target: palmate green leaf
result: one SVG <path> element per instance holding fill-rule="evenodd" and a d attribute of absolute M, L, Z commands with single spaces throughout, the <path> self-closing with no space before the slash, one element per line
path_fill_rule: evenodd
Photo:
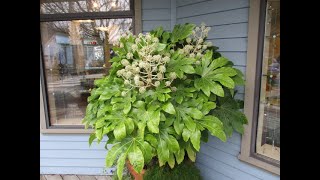
<path fill-rule="evenodd" d="M 222 57 L 212 60 L 212 51 L 207 51 L 207 53 L 203 56 L 201 64 L 201 66 L 197 66 L 196 73 L 202 77 L 200 78 L 195 80 L 194 85 L 196 89 L 201 90 L 209 97 L 211 92 L 221 97 L 225 96 L 224 95 L 224 91 L 221 85 L 216 82 L 218 82 L 225 86 L 229 88 L 234 88 L 234 83 L 232 79 L 228 76 L 235 75 L 236 71 L 232 69 L 234 68 L 221 67 L 225 65 L 229 62 L 226 58 Z"/>
<path fill-rule="evenodd" d="M 142 152 L 138 146 L 134 145 L 129 151 L 128 156 L 128 158 L 133 167 L 133 168 L 136 172 L 141 173 L 142 170 L 144 165 L 144 157 Z"/>
<path fill-rule="evenodd" d="M 162 34 L 162 38 L 161 42 L 163 43 L 167 43 L 167 42 L 170 37 L 171 33 L 167 32 L 165 32 Z"/>
<path fill-rule="evenodd" d="M 157 51 L 159 52 L 164 50 L 165 49 L 167 45 L 162 43 L 158 43 L 158 46 L 156 50 Z"/>
<path fill-rule="evenodd" d="M 185 125 L 189 130 L 193 132 L 194 131 L 196 127 L 196 123 L 194 121 L 190 116 L 186 115 L 184 116 L 183 117 L 183 121 Z"/>
<path fill-rule="evenodd" d="M 146 134 L 144 138 L 146 141 L 150 143 L 153 147 L 157 147 L 158 145 L 157 139 L 151 134 Z"/>
<path fill-rule="evenodd" d="M 114 163 L 115 160 L 119 154 L 123 151 L 124 151 L 126 145 L 130 144 L 129 143 L 125 143 L 125 144 L 118 143 L 113 146 L 112 147 L 108 152 L 106 158 L 106 167 L 111 167 Z"/>
<path fill-rule="evenodd" d="M 96 139 L 96 135 L 97 134 L 93 133 L 91 135 L 90 133 L 89 140 L 89 147 L 90 147 L 94 139 Z"/>
<path fill-rule="evenodd" d="M 207 115 L 210 111 L 211 110 L 215 108 L 216 108 L 216 103 L 214 102 L 205 102 L 203 105 L 202 110 L 201 108 L 201 112 L 205 115 Z"/>
<path fill-rule="evenodd" d="M 171 169 L 174 168 L 175 164 L 175 159 L 173 153 L 170 153 L 168 163 Z"/>
<path fill-rule="evenodd" d="M 101 101 L 105 101 L 109 99 L 117 94 L 120 94 L 120 90 L 118 85 L 114 85 L 109 87 L 104 88 L 104 89 L 98 100 Z"/>
<path fill-rule="evenodd" d="M 168 102 L 162 106 L 162 110 L 163 110 L 168 113 L 171 114 L 175 114 L 176 113 L 174 108 L 171 102 Z"/>
<path fill-rule="evenodd" d="M 165 137 L 166 139 L 167 144 L 170 151 L 173 152 L 178 152 L 180 150 L 178 140 L 177 142 L 176 138 L 171 135 L 169 135 Z"/>
<path fill-rule="evenodd" d="M 223 74 L 217 74 L 209 78 L 211 79 L 215 81 L 216 81 L 220 82 L 223 86 L 233 89 L 235 85 L 234 86 L 234 81 L 229 77 Z"/>
<path fill-rule="evenodd" d="M 105 105 L 105 106 L 101 108 L 99 107 L 98 111 L 97 112 L 97 118 L 98 118 L 105 115 L 107 111 L 108 112 L 111 112 L 112 108 L 113 107 L 109 105 Z"/>
<path fill-rule="evenodd" d="M 176 154 L 175 152 L 175 157 L 178 164 L 182 164 L 180 163 L 184 160 L 185 154 L 185 150 L 184 149 L 180 149 Z"/>
<path fill-rule="evenodd" d="M 99 128 L 95 130 L 95 134 L 99 142 L 102 140 L 103 136 L 102 132 L 103 134 L 103 128 Z"/>
<path fill-rule="evenodd" d="M 153 133 L 159 133 L 160 114 L 160 111 L 159 110 L 155 111 L 147 110 L 149 111 L 145 111 L 145 112 L 142 116 L 144 122 L 146 122 L 147 126 L 149 131 Z"/>
<path fill-rule="evenodd" d="M 228 137 L 232 137 L 233 129 L 242 134 L 243 132 L 243 125 L 247 123 L 247 119 L 245 115 L 241 112 L 239 110 L 239 105 L 236 100 L 232 98 L 230 94 L 227 94 L 229 95 L 223 98 L 218 98 L 218 100 L 219 104 L 218 104 L 217 108 L 212 111 L 212 114 L 221 120 L 223 124 L 225 133 Z"/>
<path fill-rule="evenodd" d="M 171 35 L 171 42 L 173 43 L 178 42 L 178 41 L 186 38 L 190 35 L 192 34 L 192 30 L 196 27 L 195 26 L 194 24 L 190 24 L 186 23 L 188 24 L 176 25 L 175 25 Z"/>
<path fill-rule="evenodd" d="M 126 137 L 126 127 L 124 122 L 123 121 L 119 123 L 115 128 L 113 132 L 114 132 L 114 135 L 117 140 L 121 140 Z"/>
<path fill-rule="evenodd" d="M 126 134 L 131 134 L 134 129 L 135 125 L 134 127 L 134 123 L 132 119 L 130 118 L 126 118 L 124 122 L 126 127 Z"/>
<path fill-rule="evenodd" d="M 200 130 L 196 129 L 195 131 L 191 133 L 190 139 L 192 144 L 194 148 L 198 151 L 200 150 L 200 142 L 201 134 Z"/>
<path fill-rule="evenodd" d="M 197 90 L 202 90 L 206 96 L 207 95 L 209 98 L 211 92 L 221 97 L 225 96 L 224 95 L 224 91 L 221 85 L 215 82 L 210 80 L 211 79 L 204 78 L 200 78 L 195 80 L 194 85 Z"/>
<path fill-rule="evenodd" d="M 233 82 L 234 80 L 235 85 L 240 85 L 238 86 L 245 85 L 245 81 L 244 80 L 241 76 L 237 75 L 233 77 L 232 78 Z"/>
<path fill-rule="evenodd" d="M 184 127 L 182 134 L 183 139 L 186 143 L 188 141 L 191 135 L 191 131 L 189 129 L 185 128 Z"/>
<path fill-rule="evenodd" d="M 196 158 L 196 150 L 194 150 L 194 149 L 190 143 L 191 142 L 189 142 L 186 147 L 186 149 L 189 159 L 193 162 L 195 162 Z"/>
<path fill-rule="evenodd" d="M 144 161 L 145 163 L 149 163 L 151 160 L 153 156 L 153 149 L 152 147 L 148 142 L 144 141 L 143 142 L 137 141 L 139 146 L 143 153 L 144 157 Z"/>
<path fill-rule="evenodd" d="M 169 155 L 170 153 L 168 148 L 167 145 L 166 141 L 160 138 L 159 139 L 159 143 L 157 148 L 157 152 L 158 156 L 159 164 L 160 167 L 164 165 L 169 159 Z"/>
<path fill-rule="evenodd" d="M 210 74 L 222 74 L 226 76 L 233 76 L 237 75 L 237 71 L 233 68 L 229 67 L 223 67 L 219 68 L 211 72 L 213 73 Z"/>
<path fill-rule="evenodd" d="M 190 74 L 194 74 L 196 72 L 192 65 L 197 60 L 194 58 L 190 58 L 178 56 L 174 60 L 173 56 L 167 66 L 167 72 L 175 72 L 179 78 L 183 78 L 184 74 L 185 73 Z"/>
<path fill-rule="evenodd" d="M 197 125 L 199 125 L 207 129 L 211 134 L 211 135 L 215 136 L 221 140 L 221 141 L 225 142 L 226 140 L 226 135 L 225 135 L 222 122 L 216 117 L 211 115 L 208 115 L 206 116 L 200 120 L 196 120 Z"/>
<path fill-rule="evenodd" d="M 184 123 L 181 123 L 181 120 L 175 120 L 173 124 L 174 124 L 174 128 L 175 132 L 179 135 L 181 134 L 184 127 Z"/>
<path fill-rule="evenodd" d="M 122 180 L 124 166 L 125 164 L 125 162 L 127 155 L 128 154 L 124 153 L 123 154 L 122 153 L 118 159 L 117 164 L 117 175 L 119 179 L 120 180 Z"/>

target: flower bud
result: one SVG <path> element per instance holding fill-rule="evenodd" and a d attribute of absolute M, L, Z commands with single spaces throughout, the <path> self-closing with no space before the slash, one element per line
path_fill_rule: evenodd
<path fill-rule="evenodd" d="M 158 80 L 162 80 L 163 78 L 163 74 L 161 73 L 157 73 L 157 76 Z"/>
<path fill-rule="evenodd" d="M 139 38 L 135 39 L 135 43 L 138 44 L 141 42 L 140 36 Z"/>
<path fill-rule="evenodd" d="M 191 38 L 189 36 L 187 39 L 186 37 L 186 42 L 189 43 L 191 42 Z"/>
<path fill-rule="evenodd" d="M 170 60 L 169 56 L 165 56 L 164 58 L 163 56 L 163 61 L 166 63 L 168 63 Z"/>
<path fill-rule="evenodd" d="M 133 58 L 133 54 L 129 52 L 129 54 L 128 52 L 126 56 L 127 58 L 128 59 L 132 59 Z"/>
<path fill-rule="evenodd" d="M 170 86 L 171 84 L 171 82 L 170 81 L 166 81 L 165 84 L 166 86 Z"/>
<path fill-rule="evenodd" d="M 146 88 L 144 87 L 140 87 L 139 90 L 140 93 L 144 93 L 146 90 Z"/>
<path fill-rule="evenodd" d="M 122 65 L 125 66 L 129 65 L 130 64 L 128 60 L 126 59 L 122 59 L 121 62 Z"/>
<path fill-rule="evenodd" d="M 137 81 L 139 81 L 140 77 L 139 75 L 135 75 L 134 78 L 135 83 Z"/>
<path fill-rule="evenodd" d="M 160 67 L 159 65 L 159 72 L 163 73 L 167 71 L 166 70 L 165 66 L 161 65 Z"/>
<path fill-rule="evenodd" d="M 156 81 L 154 84 L 155 87 L 158 87 L 160 85 L 160 81 Z"/>
<path fill-rule="evenodd" d="M 175 78 L 177 77 L 175 72 L 170 72 L 169 77 L 171 80 L 177 79 Z"/>
<path fill-rule="evenodd" d="M 208 41 L 206 45 L 209 47 L 213 46 L 212 45 L 212 42 L 209 41 L 209 43 Z"/>
<path fill-rule="evenodd" d="M 129 80 L 125 80 L 124 83 L 125 84 L 127 85 L 130 84 Z"/>
<path fill-rule="evenodd" d="M 138 46 L 136 44 L 132 44 L 131 49 L 132 47 L 133 52 L 134 51 L 138 50 Z"/>
<path fill-rule="evenodd" d="M 152 79 L 149 78 L 146 80 L 148 84 L 152 82 Z"/>
<path fill-rule="evenodd" d="M 171 87 L 171 89 L 173 92 L 177 91 L 177 88 L 175 87 Z"/>
<path fill-rule="evenodd" d="M 155 43 L 158 43 L 159 41 L 160 40 L 156 37 L 155 37 L 151 40 Z"/>

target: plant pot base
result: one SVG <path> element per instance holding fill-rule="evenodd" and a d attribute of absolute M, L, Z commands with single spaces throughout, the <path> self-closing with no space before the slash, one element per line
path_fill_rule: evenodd
<path fill-rule="evenodd" d="M 131 163 L 128 161 L 127 160 L 126 164 L 130 173 L 134 178 L 136 180 L 143 180 L 143 176 L 145 172 L 145 169 L 142 170 L 141 173 L 136 172 L 133 167 Z"/>

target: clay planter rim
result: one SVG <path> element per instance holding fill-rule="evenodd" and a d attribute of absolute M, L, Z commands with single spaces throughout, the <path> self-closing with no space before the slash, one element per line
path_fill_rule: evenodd
<path fill-rule="evenodd" d="M 142 169 L 141 173 L 136 172 L 133 167 L 129 160 L 128 161 L 127 159 L 126 164 L 130 173 L 135 179 L 136 180 L 143 180 L 143 176 L 145 172 L 145 169 Z"/>

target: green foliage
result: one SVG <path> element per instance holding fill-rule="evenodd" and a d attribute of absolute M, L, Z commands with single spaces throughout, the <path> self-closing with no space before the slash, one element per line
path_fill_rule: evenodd
<path fill-rule="evenodd" d="M 95 81 L 95 87 L 88 98 L 88 103 L 83 123 L 87 127 L 92 127 L 94 131 L 89 138 L 89 146 L 96 139 L 99 144 L 104 136 L 108 136 L 107 144 L 113 144 L 112 148 L 108 152 L 106 158 L 106 167 L 117 166 L 117 177 L 121 180 L 126 161 L 129 160 L 135 171 L 140 173 L 147 164 L 155 160 L 158 167 L 152 167 L 146 175 L 146 179 L 174 179 L 182 176 L 188 179 L 200 179 L 198 171 L 194 166 L 183 162 L 185 157 L 195 162 L 197 153 L 200 149 L 201 141 L 206 142 L 210 134 L 225 142 L 232 134 L 233 130 L 243 134 L 243 124 L 248 123 L 245 115 L 239 110 L 241 106 L 238 100 L 233 99 L 235 86 L 244 84 L 243 75 L 238 69 L 232 67 L 233 63 L 216 52 L 217 48 L 199 39 L 190 39 L 196 28 L 193 24 L 176 25 L 172 32 L 166 32 L 161 27 L 154 30 L 149 34 L 136 36 L 127 35 L 120 38 L 120 47 L 113 48 L 117 55 L 111 59 L 112 65 L 108 75 Z M 142 76 L 150 78 L 150 82 L 140 82 Z M 147 64 L 140 63 L 154 61 L 150 65 L 155 68 L 151 71 Z M 196 50 L 197 54 L 190 54 Z M 201 49 L 197 48 L 201 43 Z"/>
<path fill-rule="evenodd" d="M 154 166 L 147 170 L 144 176 L 144 180 L 201 180 L 202 178 L 200 174 L 200 170 L 192 163 L 188 161 L 184 161 L 180 164 L 175 166 L 175 168 L 171 169 L 168 165 L 160 167 L 158 166 Z"/>

